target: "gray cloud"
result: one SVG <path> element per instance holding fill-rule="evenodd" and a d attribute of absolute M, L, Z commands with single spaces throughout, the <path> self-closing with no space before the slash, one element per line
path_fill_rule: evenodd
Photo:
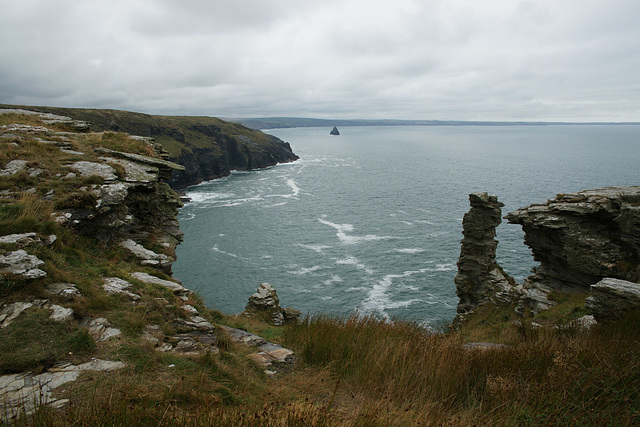
<path fill-rule="evenodd" d="M 282 115 L 357 118 L 369 117 L 478 120 L 589 120 L 640 121 L 640 27 L 636 22 L 640 12 L 640 3 L 629 0 L 528 0 L 522 1 L 486 0 L 482 2 L 467 0 L 326 0 L 318 3 L 295 0 L 248 0 L 235 2 L 203 0 L 157 0 L 69 1 L 23 0 L 6 5 L 0 18 L 0 102 L 127 109 L 152 113 L 199 114 L 227 117 Z"/>

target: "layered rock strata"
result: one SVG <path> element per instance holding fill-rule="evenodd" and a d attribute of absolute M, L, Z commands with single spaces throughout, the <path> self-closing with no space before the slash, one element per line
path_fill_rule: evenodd
<path fill-rule="evenodd" d="M 480 305 L 490 300 L 496 301 L 508 298 L 508 293 L 514 283 L 510 277 L 505 274 L 496 261 L 496 250 L 498 243 L 495 228 L 501 223 L 501 209 L 504 205 L 498 201 L 496 196 L 491 196 L 486 193 L 474 193 L 469 195 L 471 210 L 465 214 L 463 220 L 463 237 L 460 256 L 458 262 L 458 273 L 455 278 L 456 292 L 460 299 L 457 309 L 459 316 L 471 311 Z"/>
<path fill-rule="evenodd" d="M 640 277 L 640 186 L 630 187 L 608 187 L 568 194 L 560 194 L 544 203 L 516 210 L 504 216 L 510 223 L 521 225 L 525 234 L 525 243 L 530 247 L 534 257 L 540 264 L 522 284 L 516 284 L 495 262 L 495 228 L 500 222 L 499 204 L 496 199 L 481 193 L 470 194 L 471 209 L 464 218 L 462 248 L 455 281 L 460 299 L 457 312 L 466 313 L 486 301 L 505 299 L 517 302 L 516 311 L 522 314 L 528 309 L 535 315 L 555 304 L 549 297 L 549 292 L 584 293 L 592 290 L 594 301 L 609 299 L 602 296 L 606 293 L 613 295 L 635 293 Z M 624 287 L 610 285 L 612 279 L 627 281 Z M 596 318 L 607 318 L 609 309 L 604 309 Z"/>

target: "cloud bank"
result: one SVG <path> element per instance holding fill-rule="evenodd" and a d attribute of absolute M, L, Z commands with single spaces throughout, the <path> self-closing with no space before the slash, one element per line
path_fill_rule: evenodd
<path fill-rule="evenodd" d="M 234 2 L 213 0 L 148 0 L 74 1 L 23 0 L 7 2 L 0 17 L 0 103 L 124 109 L 151 113 L 208 115 L 226 117 L 282 116 L 464 120 L 640 121 L 640 2 L 633 0 L 529 0 L 521 1 L 487 0 L 481 2 L 469 0 L 326 0 L 319 2 L 292 0 L 241 0 Z"/>

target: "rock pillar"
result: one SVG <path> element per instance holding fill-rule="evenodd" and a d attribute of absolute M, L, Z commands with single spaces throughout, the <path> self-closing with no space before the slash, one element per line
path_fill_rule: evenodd
<path fill-rule="evenodd" d="M 507 292 L 512 288 L 513 279 L 506 275 L 496 261 L 496 250 L 498 242 L 495 238 L 496 234 L 495 228 L 501 223 L 501 209 L 504 205 L 498 201 L 496 196 L 491 196 L 486 193 L 474 193 L 469 195 L 471 208 L 465 215 L 463 219 L 463 239 L 461 243 L 461 251 L 457 265 L 458 273 L 455 278 L 456 292 L 460 299 L 457 307 L 458 317 L 470 312 L 484 302 L 507 299 Z"/>

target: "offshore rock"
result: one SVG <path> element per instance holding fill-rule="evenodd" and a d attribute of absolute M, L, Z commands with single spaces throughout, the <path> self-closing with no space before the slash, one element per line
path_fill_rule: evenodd
<path fill-rule="evenodd" d="M 511 212 L 505 217 L 510 223 L 522 225 L 525 235 L 525 243 L 531 248 L 534 259 L 541 263 L 525 281 L 522 288 L 524 294 L 521 302 L 535 313 L 553 304 L 546 299 L 546 294 L 554 289 L 564 292 L 588 292 L 591 286 L 606 278 L 614 278 L 636 282 L 640 279 L 640 187 L 610 187 L 559 195 L 543 204 L 536 204 Z"/>
<path fill-rule="evenodd" d="M 591 296 L 586 300 L 585 307 L 590 310 L 597 322 L 619 319 L 634 311 L 640 310 L 640 284 L 618 279 L 610 278 L 605 278 L 591 286 Z"/>
<path fill-rule="evenodd" d="M 491 196 L 486 193 L 474 193 L 469 195 L 471 210 L 464 215 L 462 233 L 464 237 L 461 243 L 461 251 L 458 262 L 458 273 L 455 278 L 456 292 L 460 300 L 457 307 L 458 319 L 462 321 L 462 316 L 488 301 L 496 302 L 509 300 L 514 280 L 503 271 L 496 261 L 496 252 L 497 244 L 495 228 L 500 224 L 502 203 L 498 201 L 496 196 Z"/>
<path fill-rule="evenodd" d="M 334 126 L 330 133 L 330 135 L 335 136 L 339 136 L 340 134 L 340 133 L 337 128 L 337 127 Z"/>

